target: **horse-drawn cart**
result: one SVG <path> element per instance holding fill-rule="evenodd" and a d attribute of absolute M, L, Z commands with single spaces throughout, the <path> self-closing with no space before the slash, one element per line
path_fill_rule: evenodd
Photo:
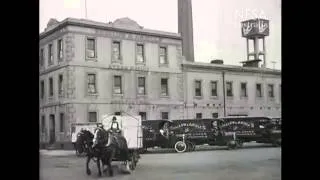
<path fill-rule="evenodd" d="M 115 117 L 116 119 L 117 127 L 119 131 L 125 138 L 126 139 L 129 151 L 129 158 L 130 156 L 129 166 L 131 170 L 134 170 L 139 160 L 140 156 L 139 151 L 143 148 L 142 131 L 141 117 L 139 116 L 105 116 L 104 118 L 103 116 L 102 125 L 103 123 L 105 129 L 112 128 L 112 127 L 114 123 L 113 118 Z M 116 155 L 113 161 L 123 161 L 123 159 L 119 158 L 120 157 Z"/>

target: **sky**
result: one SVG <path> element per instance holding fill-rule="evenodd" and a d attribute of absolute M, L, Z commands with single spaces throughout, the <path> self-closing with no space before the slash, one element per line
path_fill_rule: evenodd
<path fill-rule="evenodd" d="M 270 35 L 266 37 L 267 67 L 270 68 L 281 69 L 281 0 L 192 0 L 193 26 L 193 31 L 195 58 L 195 62 L 209 62 L 213 59 L 223 59 L 224 64 L 237 65 L 241 65 L 240 62 L 246 60 L 246 39 L 241 37 L 241 21 L 254 18 L 264 18 L 270 20 Z M 146 28 L 178 33 L 177 6 L 177 0 L 87 0 L 87 18 L 95 21 L 104 22 L 113 21 L 122 17 L 128 17 L 134 20 L 140 25 Z M 40 17 L 39 21 L 40 25 L 39 33 L 43 32 L 50 18 L 56 18 L 59 22 L 68 17 L 79 18 L 85 18 L 85 0 L 40 0 Z"/>

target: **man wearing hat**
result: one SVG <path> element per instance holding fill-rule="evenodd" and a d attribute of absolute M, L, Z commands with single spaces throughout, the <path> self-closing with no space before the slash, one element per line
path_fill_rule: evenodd
<path fill-rule="evenodd" d="M 119 127 L 119 125 L 117 121 L 117 119 L 114 115 L 112 119 L 111 128 L 109 130 L 112 132 L 121 133 L 121 131 Z"/>

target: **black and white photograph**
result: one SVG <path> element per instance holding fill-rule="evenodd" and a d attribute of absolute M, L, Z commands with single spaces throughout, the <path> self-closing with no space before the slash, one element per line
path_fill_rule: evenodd
<path fill-rule="evenodd" d="M 281 180 L 281 141 L 282 137 L 281 76 L 281 0 L 39 0 L 39 180 L 82 180 L 99 179 L 132 180 Z"/>

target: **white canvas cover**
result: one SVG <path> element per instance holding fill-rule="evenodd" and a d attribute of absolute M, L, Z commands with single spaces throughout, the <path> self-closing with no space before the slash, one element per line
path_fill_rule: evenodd
<path fill-rule="evenodd" d="M 122 135 L 126 138 L 128 144 L 128 148 L 132 149 L 136 149 L 144 147 L 143 146 L 142 142 L 143 138 L 142 133 L 141 116 L 115 116 L 119 125 L 120 130 L 122 131 Z M 105 129 L 107 129 L 111 128 L 112 120 L 114 116 L 104 116 L 102 120 L 102 124 L 103 124 Z"/>

